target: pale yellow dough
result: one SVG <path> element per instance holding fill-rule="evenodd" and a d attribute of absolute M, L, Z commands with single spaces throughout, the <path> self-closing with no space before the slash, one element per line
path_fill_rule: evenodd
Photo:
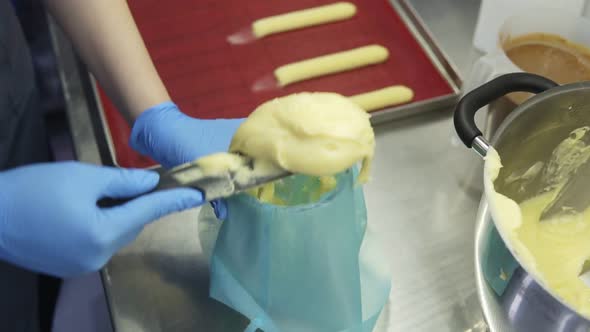
<path fill-rule="evenodd" d="M 536 271 L 534 258 L 526 247 L 516 236 L 516 230 L 521 226 L 522 222 L 521 210 L 518 204 L 513 200 L 495 191 L 494 182 L 498 176 L 502 166 L 500 158 L 496 150 L 490 148 L 485 158 L 484 175 L 484 181 L 485 193 L 493 219 L 498 230 L 504 239 L 508 241 L 508 245 L 519 258 L 519 262 L 529 271 Z"/>
<path fill-rule="evenodd" d="M 219 153 L 201 158 L 196 161 L 199 167 L 196 171 L 201 172 L 205 175 L 216 175 L 234 172 L 237 181 L 247 183 L 252 176 L 281 168 L 296 173 L 319 177 L 319 188 L 308 195 L 317 200 L 324 194 L 334 189 L 338 183 L 334 175 L 345 170 L 362 160 L 362 168 L 357 179 L 361 184 L 368 180 L 370 165 L 374 154 L 375 140 L 368 113 L 362 109 L 348 98 L 334 93 L 299 93 L 272 100 L 261 105 L 243 122 L 234 135 L 229 149 L 231 153 Z M 278 205 L 286 204 L 275 193 L 275 187 L 273 183 L 247 191 L 262 202 Z M 238 153 L 254 158 L 254 173 L 243 167 L 247 162 Z"/>
<path fill-rule="evenodd" d="M 567 303 L 574 308 L 590 318 L 590 288 L 579 278 L 579 274 L 586 259 L 590 258 L 590 211 L 586 210 L 582 213 L 564 217 L 559 217 L 552 220 L 540 222 L 541 213 L 554 197 L 554 191 L 535 197 L 520 204 L 522 212 L 522 225 L 516 231 L 516 236 L 521 243 L 527 247 L 534 260 L 536 268 L 545 284 Z"/>
<path fill-rule="evenodd" d="M 495 192 L 493 184 L 501 167 L 500 157 L 494 149 L 490 150 L 487 154 L 484 174 L 487 199 L 490 205 L 493 217 L 498 229 L 523 266 L 538 278 L 540 282 L 571 307 L 590 319 L 590 288 L 578 277 L 585 261 L 590 258 L 590 209 L 570 215 L 557 216 L 552 219 L 540 221 L 541 214 L 555 197 L 559 189 L 578 165 L 589 157 L 590 150 L 581 139 L 590 128 L 584 127 L 576 130 L 553 151 L 551 159 L 539 175 L 548 186 L 549 190 L 519 204 L 507 197 Z"/>
<path fill-rule="evenodd" d="M 248 191 L 249 194 L 255 197 L 260 201 L 265 203 L 269 203 L 275 205 L 287 205 L 287 203 L 277 195 L 275 195 L 275 183 L 271 183 Z M 322 195 L 331 191 L 337 186 L 337 181 L 335 176 L 321 176 L 318 178 L 320 183 L 320 187 L 313 191 L 307 191 L 310 199 L 310 202 L 314 202 L 320 199 Z M 315 180 L 310 178 L 309 181 L 313 181 Z"/>
<path fill-rule="evenodd" d="M 414 96 L 413 90 L 405 86 L 398 85 L 396 86 L 392 86 L 381 89 L 360 94 L 349 97 L 353 102 L 368 112 L 370 112 L 399 104 L 405 103 L 411 101 Z"/>
<path fill-rule="evenodd" d="M 389 52 L 385 47 L 378 45 L 371 45 L 321 56 L 281 66 L 273 72 L 280 86 L 285 86 L 297 82 L 321 76 L 350 70 L 366 66 L 383 62 L 389 57 Z"/>
<path fill-rule="evenodd" d="M 205 175 L 215 175 L 223 173 L 229 171 L 234 171 L 240 168 L 244 164 L 244 160 L 239 156 L 235 154 L 223 153 L 217 153 L 215 154 L 209 155 L 199 159 L 196 162 L 199 167 L 201 171 Z"/>
<path fill-rule="evenodd" d="M 333 93 L 299 93 L 275 99 L 262 104 L 243 122 L 234 135 L 230 147 L 230 152 L 239 152 L 257 159 L 268 160 L 291 172 L 314 176 L 327 176 L 336 174 L 349 168 L 359 161 L 363 161 L 358 180 L 365 183 L 368 179 L 370 166 L 374 154 L 375 140 L 368 113 L 344 96 Z"/>
<path fill-rule="evenodd" d="M 260 19 L 256 21 L 252 24 L 252 30 L 254 35 L 258 38 L 274 34 L 333 22 L 348 19 L 355 15 L 356 11 L 356 6 L 349 2 L 338 2 L 331 4 L 305 9 Z"/>

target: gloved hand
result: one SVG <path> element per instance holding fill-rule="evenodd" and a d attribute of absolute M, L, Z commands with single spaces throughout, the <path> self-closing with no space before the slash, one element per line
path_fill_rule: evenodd
<path fill-rule="evenodd" d="M 129 142 L 130 146 L 140 153 L 151 157 L 165 167 L 169 168 L 184 163 L 192 161 L 202 156 L 214 153 L 227 151 L 233 135 L 243 119 L 226 119 L 206 120 L 193 118 L 182 113 L 173 102 L 164 102 L 146 110 L 137 118 L 133 126 Z"/>
<path fill-rule="evenodd" d="M 114 253 L 134 240 L 146 224 L 167 214 L 203 204 L 201 192 L 190 189 L 176 189 L 151 194 L 137 198 L 121 206 L 103 209 L 97 207 L 96 201 L 104 197 L 122 198 L 138 195 L 154 188 L 159 178 L 156 172 L 102 167 L 74 162 L 40 164 L 18 168 L 0 173 L 0 259 L 4 260 L 29 269 L 61 277 L 72 276 L 98 270 L 107 262 Z"/>
<path fill-rule="evenodd" d="M 244 119 L 226 119 L 206 120 L 193 118 L 182 113 L 173 102 L 164 102 L 146 110 L 137 118 L 133 127 L 129 142 L 130 146 L 140 153 L 151 157 L 165 167 L 169 168 L 184 163 L 192 161 L 202 156 L 218 152 L 224 152 L 228 150 L 232 138 L 235 132 Z M 222 199 L 211 203 L 218 218 L 224 219 L 227 213 L 225 203 Z"/>

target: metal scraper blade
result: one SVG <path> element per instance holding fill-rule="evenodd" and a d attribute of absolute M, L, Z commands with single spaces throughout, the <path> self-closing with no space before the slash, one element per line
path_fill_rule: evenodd
<path fill-rule="evenodd" d="M 135 198 L 152 192 L 185 187 L 193 188 L 201 192 L 206 200 L 210 201 L 231 196 L 236 193 L 241 192 L 261 186 L 292 175 L 292 173 L 272 163 L 262 160 L 257 160 L 250 157 L 238 154 L 234 154 L 239 160 L 238 164 L 224 170 L 212 172 L 202 169 L 200 162 L 201 159 L 181 165 L 169 170 L 162 168 L 154 170 L 160 174 L 159 182 L 155 189 L 147 193 L 144 193 L 137 196 L 121 198 L 103 197 L 97 203 L 99 207 L 106 208 L 118 206 L 126 203 Z"/>
<path fill-rule="evenodd" d="M 226 197 L 231 195 L 267 184 L 291 175 L 293 174 L 272 163 L 262 160 L 258 160 L 242 154 L 233 154 L 240 157 L 240 165 L 235 168 L 229 169 L 223 172 L 214 174 L 208 174 L 201 169 L 200 162 L 201 159 L 177 167 L 162 175 L 159 188 L 173 188 L 181 186 L 191 187 L 197 189 L 202 192 L 208 201 Z"/>
<path fill-rule="evenodd" d="M 578 168 L 568 179 L 566 183 L 559 191 L 555 199 L 543 210 L 540 220 L 543 221 L 557 216 L 584 212 L 590 204 L 590 160 L 585 160 Z"/>

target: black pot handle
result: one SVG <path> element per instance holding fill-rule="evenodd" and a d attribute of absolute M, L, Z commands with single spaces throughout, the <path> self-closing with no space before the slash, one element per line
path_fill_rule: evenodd
<path fill-rule="evenodd" d="M 540 93 L 557 86 L 558 84 L 544 77 L 535 74 L 525 73 L 510 73 L 498 77 L 484 84 L 465 95 L 458 103 L 455 109 L 454 116 L 454 124 L 456 132 L 464 144 L 470 149 L 475 138 L 482 135 L 481 131 L 477 127 L 475 123 L 475 113 L 484 106 L 497 99 L 511 92 L 521 92 Z"/>

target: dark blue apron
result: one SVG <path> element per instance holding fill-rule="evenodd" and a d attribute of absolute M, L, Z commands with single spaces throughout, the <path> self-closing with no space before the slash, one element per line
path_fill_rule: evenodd
<path fill-rule="evenodd" d="M 35 84 L 31 57 L 23 35 L 11 4 L 5 0 L 0 0 L 0 170 L 37 162 L 49 161 L 49 151 Z M 38 295 L 39 275 L 0 261 L 0 331 L 29 332 L 39 332 L 38 313 Z"/>

